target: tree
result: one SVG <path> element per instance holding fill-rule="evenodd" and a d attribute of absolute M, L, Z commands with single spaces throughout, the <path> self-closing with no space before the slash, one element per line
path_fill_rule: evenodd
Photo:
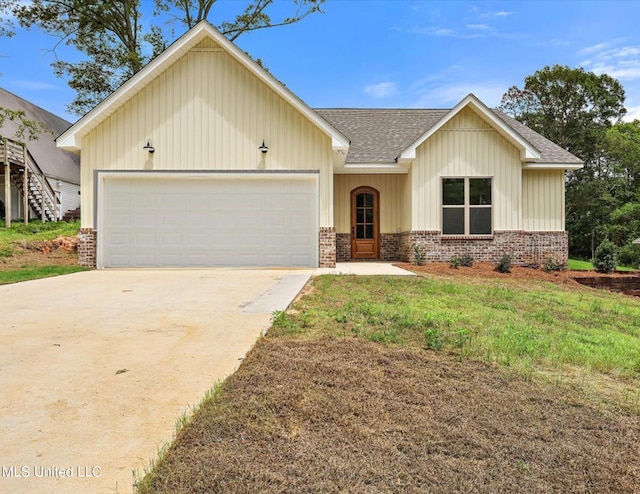
<path fill-rule="evenodd" d="M 617 80 L 605 74 L 597 75 L 581 68 L 573 69 L 566 66 L 556 65 L 552 67 L 546 67 L 525 78 L 524 88 L 512 87 L 503 95 L 500 108 L 512 116 L 587 162 L 593 159 L 597 153 L 604 131 L 622 118 L 626 114 L 624 89 Z"/>
<path fill-rule="evenodd" d="M 620 179 L 619 168 L 608 151 L 607 131 L 619 122 L 626 113 L 624 89 L 617 80 L 605 74 L 597 75 L 581 68 L 573 69 L 566 66 L 556 65 L 552 67 L 546 67 L 525 78 L 523 89 L 513 86 L 502 96 L 501 109 L 586 162 L 583 169 L 568 173 L 566 199 L 567 225 L 570 241 L 570 252 L 577 257 L 592 258 L 596 247 L 602 239 L 610 237 L 609 224 L 612 212 L 619 207 L 626 188 Z"/>
<path fill-rule="evenodd" d="M 163 50 L 169 41 L 168 36 L 161 27 L 169 22 L 178 23 L 180 30 L 186 30 L 202 20 L 208 19 L 217 0 L 155 0 L 154 16 L 143 16 L 141 0 L 33 0 L 27 3 L 17 0 L 0 0 L 0 7 L 10 8 L 22 27 L 37 27 L 59 39 L 53 51 L 62 43 L 72 46 L 87 58 L 79 62 L 57 60 L 53 65 L 56 75 L 67 78 L 69 84 L 76 92 L 76 97 L 68 107 L 69 111 L 78 115 L 83 115 L 143 67 Z M 324 0 L 290 0 L 290 4 L 294 9 L 292 15 L 274 19 L 269 14 L 276 0 L 245 0 L 244 9 L 230 20 L 219 23 L 216 27 L 231 40 L 251 31 L 295 23 L 316 12 L 320 12 Z M 157 23 L 143 23 L 147 19 L 156 19 Z"/>

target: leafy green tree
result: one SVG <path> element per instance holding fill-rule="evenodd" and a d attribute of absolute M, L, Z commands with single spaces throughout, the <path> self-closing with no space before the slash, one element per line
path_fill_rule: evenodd
<path fill-rule="evenodd" d="M 581 68 L 573 69 L 566 66 L 555 65 L 551 67 L 546 67 L 525 78 L 525 83 L 523 89 L 513 86 L 504 94 L 501 103 L 501 109 L 588 163 L 597 155 L 604 131 L 627 114 L 624 105 L 625 95 L 623 87 L 617 80 L 605 74 L 597 75 Z"/>
<path fill-rule="evenodd" d="M 599 75 L 581 68 L 573 69 L 566 66 L 556 65 L 552 67 L 546 67 L 525 78 L 523 89 L 513 86 L 502 96 L 501 109 L 580 158 L 585 162 L 583 169 L 568 173 L 566 198 L 567 224 L 570 240 L 570 251 L 572 255 L 585 258 L 592 258 L 596 247 L 609 233 L 608 228 L 612 212 L 618 208 L 627 188 L 620 178 L 619 168 L 615 160 L 609 155 L 607 133 L 626 114 L 624 89 L 617 80 L 605 74 Z"/>
<path fill-rule="evenodd" d="M 0 7 L 11 11 L 23 27 L 37 27 L 59 39 L 58 44 L 63 43 L 72 46 L 85 56 L 84 60 L 77 62 L 58 60 L 53 64 L 56 75 L 68 79 L 68 83 L 76 92 L 76 96 L 67 109 L 74 114 L 83 115 L 101 101 L 162 51 L 170 40 L 162 28 L 169 22 L 178 23 L 180 31 L 184 31 L 201 21 L 209 18 L 217 0 L 155 0 L 154 16 L 142 16 L 141 0 L 33 0 L 29 2 L 18 0 L 0 0 Z M 291 15 L 273 19 L 270 13 L 276 0 L 245 0 L 236 4 L 243 8 L 232 19 L 219 23 L 216 27 L 231 40 L 251 31 L 296 23 L 313 13 L 320 12 L 324 0 L 289 0 L 288 4 L 292 7 Z"/>

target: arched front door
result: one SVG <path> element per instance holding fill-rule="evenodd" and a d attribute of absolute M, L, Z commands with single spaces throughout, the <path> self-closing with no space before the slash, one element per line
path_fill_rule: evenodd
<path fill-rule="evenodd" d="M 351 191 L 351 255 L 352 259 L 375 259 L 379 258 L 379 195 L 378 191 L 370 187 L 360 187 Z"/>

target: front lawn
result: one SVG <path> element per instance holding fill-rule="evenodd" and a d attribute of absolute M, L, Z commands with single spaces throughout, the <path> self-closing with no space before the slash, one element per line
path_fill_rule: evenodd
<path fill-rule="evenodd" d="M 574 259 L 568 259 L 568 269 L 572 271 L 591 271 L 595 269 L 591 261 L 578 260 Z M 617 266 L 616 269 L 618 271 L 635 271 L 636 269 L 630 267 L 624 266 Z"/>
<path fill-rule="evenodd" d="M 532 280 L 428 277 L 405 278 L 383 277 L 325 276 L 314 279 L 307 295 L 298 300 L 288 312 L 276 314 L 273 327 L 247 357 L 238 371 L 208 396 L 139 486 L 140 493 L 280 492 L 635 492 L 640 482 L 640 304 L 635 298 L 579 287 Z"/>
<path fill-rule="evenodd" d="M 38 266 L 36 267 L 30 267 L 18 268 L 8 271 L 0 271 L 0 285 L 8 284 L 60 275 L 89 270 L 89 268 L 78 266 Z"/>

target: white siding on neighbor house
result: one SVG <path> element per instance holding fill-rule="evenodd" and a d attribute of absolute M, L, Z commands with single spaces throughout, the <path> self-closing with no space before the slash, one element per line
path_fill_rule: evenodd
<path fill-rule="evenodd" d="M 320 226 L 333 226 L 333 207 L 331 201 L 333 155 L 330 137 L 326 135 L 282 98 L 211 40 L 205 40 L 189 51 L 87 135 L 83 137 L 81 179 L 84 193 L 82 199 L 82 227 L 93 227 L 93 175 L 96 170 L 287 170 L 303 169 L 320 171 Z M 142 149 L 149 137 L 156 151 L 152 155 Z M 263 140 L 270 150 L 264 156 L 258 149 Z"/>
<path fill-rule="evenodd" d="M 493 230 L 522 230 L 522 168 L 519 151 L 473 111 L 466 108 L 461 111 L 417 149 L 416 158 L 412 165 L 412 230 L 441 230 L 441 185 L 443 177 L 492 177 Z"/>
<path fill-rule="evenodd" d="M 407 175 L 389 174 L 384 175 L 364 174 L 360 175 L 352 174 L 336 174 L 334 178 L 334 204 L 336 233 L 349 233 L 351 226 L 351 191 L 359 187 L 368 186 L 378 190 L 379 194 L 380 233 L 395 233 L 402 230 L 403 223 L 404 203 L 403 196 L 408 180 Z"/>
<path fill-rule="evenodd" d="M 58 181 L 54 179 L 50 179 L 50 183 L 53 189 L 58 192 L 59 197 L 61 201 L 61 218 L 67 211 L 74 210 L 80 206 L 80 187 L 79 185 L 64 181 Z"/>
<path fill-rule="evenodd" d="M 564 170 L 523 170 L 523 228 L 528 231 L 565 231 L 565 175 Z"/>

